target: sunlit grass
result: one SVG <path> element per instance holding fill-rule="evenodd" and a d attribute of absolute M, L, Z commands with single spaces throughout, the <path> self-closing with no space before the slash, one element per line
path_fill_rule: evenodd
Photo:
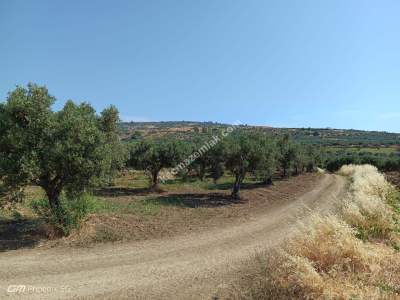
<path fill-rule="evenodd" d="M 133 214 L 147 216 L 156 215 L 160 211 L 162 203 L 152 200 L 154 199 L 143 199 L 139 200 L 122 202 L 120 201 L 115 201 L 107 199 L 97 198 L 91 212 L 93 213 L 112 214 Z"/>

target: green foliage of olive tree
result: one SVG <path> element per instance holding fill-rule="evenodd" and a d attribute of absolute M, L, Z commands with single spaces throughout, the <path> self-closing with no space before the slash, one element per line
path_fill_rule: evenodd
<path fill-rule="evenodd" d="M 208 161 L 209 165 L 208 167 L 210 175 L 214 182 L 215 184 L 224 174 L 224 165 L 225 143 L 218 143 L 214 146 L 208 151 L 209 159 Z"/>
<path fill-rule="evenodd" d="M 292 147 L 293 155 L 293 162 L 294 174 L 297 175 L 301 174 L 304 171 L 306 163 L 307 163 L 307 157 L 305 152 L 304 145 L 298 144 L 292 144 L 291 147 Z"/>
<path fill-rule="evenodd" d="M 148 172 L 151 180 L 151 188 L 157 189 L 159 184 L 159 173 L 164 168 L 171 168 L 178 164 L 188 153 L 186 143 L 177 140 L 169 139 L 163 139 L 158 141 L 148 140 L 144 140 L 134 145 L 130 152 L 130 157 L 127 163 L 127 166 Z"/>
<path fill-rule="evenodd" d="M 278 145 L 278 158 L 280 166 L 282 170 L 282 176 L 285 177 L 289 175 L 295 159 L 295 149 L 289 135 L 284 135 L 278 142 L 277 147 Z"/>
<path fill-rule="evenodd" d="M 58 214 L 58 221 L 62 224 L 64 220 L 61 212 L 60 201 L 60 195 L 64 190 L 69 195 L 77 196 L 93 185 L 111 177 L 113 172 L 122 166 L 124 161 L 124 151 L 117 134 L 118 112 L 114 106 L 104 110 L 99 117 L 89 104 L 83 103 L 78 105 L 69 100 L 60 111 L 55 112 L 50 108 L 56 99 L 48 93 L 47 88 L 28 83 L 27 88 L 18 86 L 14 91 L 10 92 L 6 101 L 0 105 L 0 176 L 7 190 L 12 191 L 33 183 L 43 188 L 46 193 L 52 213 Z"/>
<path fill-rule="evenodd" d="M 307 172 L 311 172 L 315 171 L 318 166 L 322 166 L 323 164 L 324 158 L 323 160 L 324 155 L 323 152 L 320 147 L 318 147 L 311 145 L 306 145 L 304 150 L 306 155 L 306 168 Z"/>
<path fill-rule="evenodd" d="M 192 164 L 196 172 L 198 178 L 202 181 L 204 180 L 206 173 L 208 173 L 215 183 L 224 173 L 223 167 L 224 159 L 224 143 L 221 143 L 220 138 L 216 139 L 209 136 L 206 138 L 198 138 L 194 140 L 192 152 L 199 154 L 195 160 Z"/>
<path fill-rule="evenodd" d="M 208 147 L 204 146 L 207 140 L 204 138 L 197 138 L 193 141 L 193 145 L 191 148 L 191 152 L 200 151 L 202 151 L 198 153 L 201 154 L 196 159 L 191 165 L 196 171 L 197 177 L 202 181 L 204 180 L 208 166 L 210 165 L 211 159 L 210 153 Z M 200 150 L 204 148 L 204 151 Z"/>
<path fill-rule="evenodd" d="M 273 176 L 276 172 L 278 161 L 278 153 L 277 149 L 276 140 L 270 137 L 259 137 L 259 140 L 261 152 L 261 158 L 258 162 L 255 172 L 255 177 L 261 180 L 267 185 L 271 185 L 273 182 Z"/>

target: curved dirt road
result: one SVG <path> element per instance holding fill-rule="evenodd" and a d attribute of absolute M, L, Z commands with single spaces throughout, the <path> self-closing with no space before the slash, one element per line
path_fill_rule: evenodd
<path fill-rule="evenodd" d="M 99 299 L 209 299 L 221 284 L 229 280 L 229 274 L 237 263 L 253 254 L 257 249 L 275 246 L 282 242 L 294 232 L 295 224 L 297 220 L 306 220 L 312 212 L 327 212 L 334 208 L 336 200 L 340 198 L 345 189 L 345 179 L 335 175 L 324 175 L 318 187 L 300 197 L 291 203 L 273 206 L 269 212 L 255 217 L 244 223 L 200 233 L 193 233 L 172 238 L 114 245 L 110 244 L 87 249 L 46 249 L 18 250 L 0 254 L 0 299 Z M 25 290 L 14 285 L 26 285 Z"/>

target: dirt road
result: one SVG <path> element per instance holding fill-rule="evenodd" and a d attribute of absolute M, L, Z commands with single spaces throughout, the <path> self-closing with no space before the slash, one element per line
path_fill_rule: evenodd
<path fill-rule="evenodd" d="M 112 245 L 101 245 L 94 248 L 74 249 L 59 248 L 42 250 L 38 249 L 12 251 L 0 254 L 0 299 L 6 299 L 160 299 L 209 299 L 220 285 L 227 281 L 237 263 L 247 258 L 258 249 L 275 246 L 282 242 L 294 232 L 295 224 L 297 220 L 306 220 L 313 211 L 326 212 L 332 210 L 345 189 L 345 179 L 335 175 L 325 175 L 318 187 L 289 203 L 273 206 L 268 213 L 257 215 L 247 222 L 206 232 L 189 234 L 167 239 L 152 240 L 141 242 Z"/>

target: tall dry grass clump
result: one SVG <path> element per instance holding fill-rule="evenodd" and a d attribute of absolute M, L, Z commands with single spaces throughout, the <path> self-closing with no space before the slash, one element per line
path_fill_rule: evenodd
<path fill-rule="evenodd" d="M 385 200 L 387 195 L 393 187 L 388 183 L 383 174 L 380 173 L 377 168 L 371 165 L 344 165 L 338 172 L 339 175 L 347 176 L 351 178 L 352 183 L 350 188 L 351 192 L 357 196 L 377 197 Z"/>
<path fill-rule="evenodd" d="M 307 259 L 296 256 L 292 256 L 282 250 L 274 249 L 276 250 L 262 252 L 257 254 L 244 263 L 240 270 L 241 277 L 226 289 L 221 290 L 217 295 L 216 299 L 230 299 L 234 300 L 251 299 L 306 299 L 306 297 L 321 295 L 323 291 L 321 288 L 323 281 L 322 277 L 316 272 L 311 263 Z"/>
<path fill-rule="evenodd" d="M 260 253 L 247 262 L 241 273 L 246 275 L 236 282 L 230 290 L 220 298 L 229 299 L 350 299 L 356 295 L 363 298 L 376 299 L 380 294 L 379 286 L 366 284 L 371 280 L 371 275 L 380 273 L 380 260 L 373 249 L 355 237 L 354 230 L 344 222 L 333 216 L 314 216 L 309 223 L 300 225 L 299 233 L 281 249 Z M 360 281 L 362 277 L 364 282 Z"/>
<path fill-rule="evenodd" d="M 388 198 L 391 194 L 394 188 L 388 183 L 383 175 L 378 172 L 377 168 L 369 165 L 349 165 L 341 167 L 338 174 L 349 176 L 351 182 L 349 192 L 343 204 L 343 217 L 346 222 L 357 229 L 359 237 L 365 240 L 370 239 L 392 240 L 396 238 L 392 234 L 396 226 L 393 216 L 394 216 L 393 210 L 388 204 Z"/>
<path fill-rule="evenodd" d="M 365 246 L 362 242 L 355 237 L 355 231 L 347 224 L 334 216 L 322 216 L 314 215 L 309 223 L 301 225 L 300 233 L 289 242 L 286 247 L 286 251 L 292 255 L 303 257 L 311 261 L 313 266 L 318 273 L 326 274 L 340 272 L 358 272 L 371 271 L 371 267 L 373 260 Z"/>

